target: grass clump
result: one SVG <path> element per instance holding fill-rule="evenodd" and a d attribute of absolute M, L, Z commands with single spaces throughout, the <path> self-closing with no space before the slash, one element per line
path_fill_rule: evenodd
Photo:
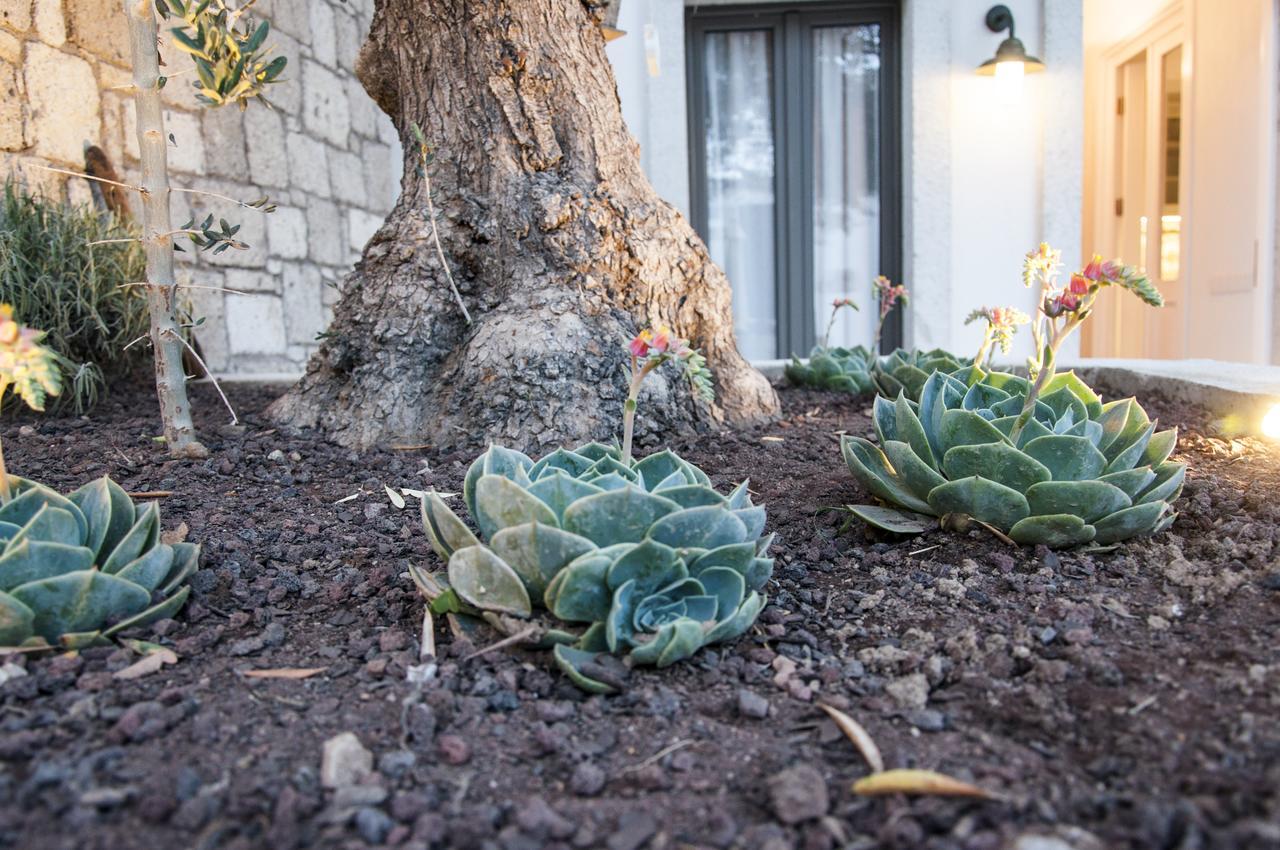
<path fill-rule="evenodd" d="M 0 201 L 0 302 L 8 302 L 27 324 L 46 330 L 45 342 L 56 354 L 65 392 L 57 402 L 81 413 L 96 404 L 111 379 L 124 375 L 146 359 L 149 352 L 145 346 L 125 347 L 148 332 L 149 320 L 142 287 L 123 287 L 145 279 L 145 258 L 138 242 L 92 243 L 137 236 L 134 227 L 111 214 L 85 206 L 74 206 L 25 192 L 12 181 L 6 181 Z"/>

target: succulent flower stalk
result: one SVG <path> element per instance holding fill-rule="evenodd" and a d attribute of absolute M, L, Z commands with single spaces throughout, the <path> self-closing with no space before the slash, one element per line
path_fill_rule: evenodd
<path fill-rule="evenodd" d="M 0 303 L 0 405 L 10 390 L 34 410 L 43 411 L 46 397 L 58 395 L 61 389 L 61 377 L 58 367 L 56 354 L 49 348 L 41 344 L 45 332 L 21 325 L 14 317 L 12 306 Z M 3 453 L 3 447 L 0 443 L 0 506 L 9 503 L 11 496 L 11 490 Z"/>
<path fill-rule="evenodd" d="M 634 420 L 639 392 L 644 380 L 652 371 L 672 359 L 682 365 L 696 396 L 710 404 L 715 398 L 710 372 L 704 358 L 698 350 L 690 347 L 689 341 L 675 335 L 668 326 L 663 325 L 655 329 L 644 329 L 627 344 L 631 366 L 631 379 L 627 398 L 624 403 L 622 458 L 625 462 L 630 462 L 632 455 Z"/>
<path fill-rule="evenodd" d="M 838 313 L 842 308 L 847 307 L 855 311 L 860 309 L 851 297 L 845 297 L 833 299 L 833 308 L 827 324 L 823 339 L 822 348 L 827 350 L 830 346 L 830 335 L 833 329 Z"/>
<path fill-rule="evenodd" d="M 908 291 L 904 284 L 893 284 L 888 277 L 881 275 L 873 279 L 872 292 L 879 306 L 879 316 L 872 349 L 878 354 L 881 349 L 881 342 L 883 327 L 887 317 L 899 300 L 905 305 L 908 303 Z"/>
<path fill-rule="evenodd" d="M 1030 317 L 1017 308 L 1005 307 L 981 308 L 973 311 L 965 320 L 966 325 L 979 320 L 985 320 L 983 340 L 972 364 L 988 370 L 996 347 L 1005 355 L 1009 354 L 1017 326 L 1030 323 Z"/>
<path fill-rule="evenodd" d="M 1151 306 L 1163 306 L 1163 298 L 1148 278 L 1133 266 L 1125 266 L 1119 261 L 1105 261 L 1097 254 L 1079 271 L 1073 274 L 1065 287 L 1057 287 L 1057 277 L 1060 266 L 1060 253 L 1042 242 L 1038 249 L 1025 255 L 1023 273 L 1024 284 L 1029 286 L 1038 281 L 1040 285 L 1038 315 L 1031 325 L 1037 351 L 1029 367 L 1033 381 L 1020 414 L 1010 434 L 1015 443 L 1030 421 L 1038 398 L 1055 374 L 1055 365 L 1061 346 L 1089 315 L 1100 291 L 1107 286 L 1119 286 L 1132 292 Z"/>

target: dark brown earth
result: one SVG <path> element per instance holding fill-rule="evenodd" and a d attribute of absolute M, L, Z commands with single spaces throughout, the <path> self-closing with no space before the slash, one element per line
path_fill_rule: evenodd
<path fill-rule="evenodd" d="M 417 660 L 422 606 L 405 571 L 410 562 L 437 568 L 413 510 L 391 506 L 382 486 L 456 490 L 470 457 L 437 449 L 352 453 L 329 444 L 275 432 L 258 417 L 275 390 L 232 387 L 247 426 L 230 430 L 209 386 L 195 391 L 211 457 L 205 463 L 174 463 L 163 454 L 154 403 L 143 390 L 118 392 L 89 418 L 25 418 L 0 425 L 11 470 L 66 490 L 107 472 L 132 491 L 172 490 L 161 506 L 166 528 L 184 523 L 206 554 L 189 607 L 145 636 L 175 650 L 179 663 L 131 682 L 110 675 L 137 659 L 126 649 L 92 649 L 73 656 L 10 660 L 29 672 L 0 686 L 0 846 L 22 848 L 456 847 L 461 848 L 953 848 L 1038 850 L 1280 848 L 1280 451 L 1257 440 L 1218 440 L 1204 414 L 1147 397 L 1150 410 L 1186 429 L 1176 456 L 1191 467 L 1174 530 L 1103 555 L 1013 549 L 986 535 L 936 532 L 903 542 L 879 538 L 817 509 L 864 499 L 840 460 L 835 432 L 867 433 L 869 401 L 793 389 L 782 393 L 786 420 L 752 432 L 708 434 L 673 446 L 724 486 L 749 475 L 779 537 L 770 606 L 747 638 L 664 671 L 637 670 L 619 697 L 586 697 L 567 684 L 542 653 L 506 649 L 463 661 L 475 648 L 439 632 L 439 668 L 419 695 L 405 677 Z M 934 768 L 999 793 L 1000 801 L 859 797 L 849 787 L 868 769 L 815 705 L 817 698 L 843 708 L 867 727 L 892 767 Z M 349 731 L 374 755 L 375 769 L 363 784 L 336 795 L 319 784 L 323 743 Z M 243 670 L 325 667 L 304 681 L 248 679 Z"/>

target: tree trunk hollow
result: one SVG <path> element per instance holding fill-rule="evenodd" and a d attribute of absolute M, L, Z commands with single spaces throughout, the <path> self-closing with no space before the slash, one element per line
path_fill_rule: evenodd
<path fill-rule="evenodd" d="M 277 422 L 319 429 L 341 444 L 357 448 L 397 442 L 455 447 L 493 441 L 533 451 L 589 439 L 618 439 L 628 379 L 626 342 L 641 326 L 667 324 L 703 351 L 716 378 L 717 403 L 699 406 L 673 363 L 654 372 L 641 395 L 638 434 L 716 422 L 740 426 L 776 417 L 779 403 L 767 380 L 740 356 L 734 340 L 729 283 L 683 215 L 658 197 L 640 168 L 638 148 L 624 124 L 602 34 L 581 0 L 380 0 L 357 69 L 365 88 L 395 123 L 406 152 L 401 198 L 343 286 L 332 324 L 301 382 L 271 408 Z M 420 125 L 435 157 L 428 166 L 440 243 L 473 321 L 468 325 L 455 302 L 437 252 L 412 127 Z"/>

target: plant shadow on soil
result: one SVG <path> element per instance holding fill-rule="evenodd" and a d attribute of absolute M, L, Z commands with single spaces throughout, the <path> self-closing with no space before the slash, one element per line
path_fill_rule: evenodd
<path fill-rule="evenodd" d="M 308 436 L 278 433 L 258 415 L 280 388 L 230 387 L 247 426 L 231 430 L 210 386 L 193 392 L 212 456 L 197 464 L 170 461 L 152 438 L 159 430 L 153 397 L 144 389 L 118 390 L 90 416 L 6 419 L 0 426 L 12 471 L 66 490 L 107 472 L 131 491 L 172 490 L 160 507 L 167 530 L 184 523 L 206 554 L 187 610 L 140 635 L 174 648 L 180 663 L 130 682 L 111 676 L 136 658 L 118 647 L 17 662 L 29 672 L 0 686 L 0 846 L 89 848 L 366 846 L 493 848 L 579 847 L 906 848 L 1259 848 L 1280 846 L 1280 506 L 1280 451 L 1260 441 L 1216 439 L 1203 412 L 1146 396 L 1151 414 L 1183 429 L 1176 456 L 1190 468 L 1172 532 L 1100 555 L 1011 548 L 987 536 L 936 531 L 910 540 L 887 539 L 858 526 L 837 536 L 842 517 L 816 508 L 867 500 L 839 459 L 837 431 L 868 434 L 870 399 L 783 389 L 784 420 L 766 427 L 680 439 L 673 448 L 708 471 L 721 489 L 749 476 L 778 539 L 769 606 L 748 636 L 663 671 L 635 670 L 621 696 L 587 698 L 560 676 L 545 653 L 506 649 L 463 661 L 476 647 L 439 632 L 439 674 L 415 702 L 405 672 L 417 659 L 422 604 L 405 572 L 409 562 L 437 568 L 413 505 L 397 510 L 382 486 L 457 491 L 472 454 L 432 450 L 353 453 Z M 869 729 L 891 767 L 927 767 L 978 783 L 1002 800 L 858 798 L 848 786 L 867 771 L 859 756 L 814 704 L 818 698 L 847 711 Z M 335 800 L 318 782 L 323 741 L 346 730 L 355 733 L 377 762 L 365 785 Z M 302 681 L 246 679 L 247 668 L 326 668 Z"/>

